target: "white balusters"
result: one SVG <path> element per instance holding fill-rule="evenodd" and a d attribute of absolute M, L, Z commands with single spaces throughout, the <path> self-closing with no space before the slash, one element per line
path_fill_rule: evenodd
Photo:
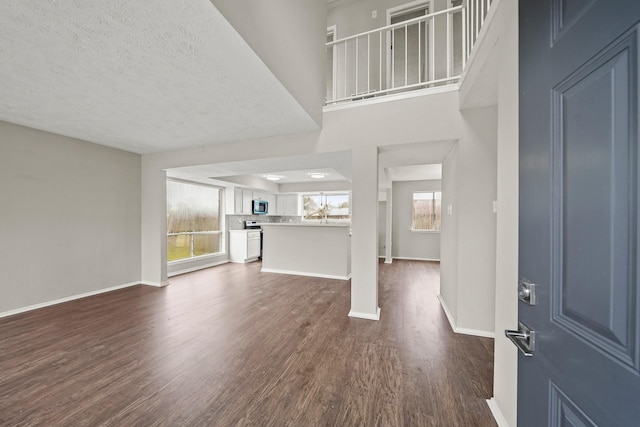
<path fill-rule="evenodd" d="M 412 90 L 457 83 L 464 68 L 490 5 L 490 0 L 464 0 L 463 5 L 426 15 L 326 43 L 327 49 L 333 49 L 334 67 L 328 69 L 333 71 L 333 91 L 330 87 L 327 94 L 327 104 L 331 105 L 340 102 L 367 98 Z M 366 70 L 366 87 L 362 75 Z M 377 54 L 378 67 L 374 66 Z M 455 51 L 462 53 L 456 56 Z M 397 31 L 405 31 L 399 35 Z"/>

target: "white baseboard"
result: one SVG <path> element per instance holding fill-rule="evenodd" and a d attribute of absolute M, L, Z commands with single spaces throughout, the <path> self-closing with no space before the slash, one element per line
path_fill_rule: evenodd
<path fill-rule="evenodd" d="M 407 257 L 400 257 L 394 256 L 393 259 L 402 260 L 406 260 L 425 261 L 440 262 L 440 259 L 425 258 Z"/>
<path fill-rule="evenodd" d="M 491 331 L 487 331 L 467 328 L 462 328 L 458 327 L 453 331 L 460 334 L 462 334 L 475 336 L 495 339 L 495 333 Z"/>
<path fill-rule="evenodd" d="M 452 330 L 455 332 L 456 328 L 456 323 L 449 309 L 441 295 L 439 294 L 437 297 L 450 324 Z"/>
<path fill-rule="evenodd" d="M 109 292 L 116 290 L 138 285 L 142 283 L 139 281 L 138 281 L 128 283 L 98 290 L 70 296 L 24 307 L 0 313 L 0 318 L 6 317 L 42 308 L 87 297 Z"/>
<path fill-rule="evenodd" d="M 223 260 L 221 261 L 220 261 L 208 264 L 196 266 L 197 267 L 192 267 L 177 271 L 169 273 L 167 277 L 172 277 L 178 275 L 184 274 L 199 270 L 217 266 L 220 265 L 231 262 L 228 260 Z"/>
<path fill-rule="evenodd" d="M 474 329 L 466 328 L 462 328 L 458 327 L 454 318 L 441 295 L 438 295 L 437 297 L 442 307 L 449 322 L 453 332 L 461 334 L 470 335 L 489 338 L 495 338 L 495 333 L 491 331 L 478 330 Z"/>
<path fill-rule="evenodd" d="M 349 280 L 351 277 L 351 273 L 347 276 L 329 275 L 313 273 L 302 272 L 285 270 L 276 269 L 262 268 L 260 272 L 283 274 L 305 276 L 310 277 L 314 277 L 331 279 L 344 280 Z"/>
<path fill-rule="evenodd" d="M 139 284 L 148 286 L 157 287 L 164 287 L 170 284 L 170 282 L 168 281 L 160 282 L 144 281 L 140 281 Z"/>
<path fill-rule="evenodd" d="M 377 310 L 375 314 L 366 313 L 351 311 L 349 312 L 348 317 L 361 318 L 361 319 L 374 320 L 379 321 L 380 317 L 380 313 L 381 311 L 379 307 L 377 307 Z"/>
<path fill-rule="evenodd" d="M 502 413 L 497 403 L 493 397 L 487 400 L 486 401 L 496 422 L 499 427 L 510 427 L 506 419 Z"/>

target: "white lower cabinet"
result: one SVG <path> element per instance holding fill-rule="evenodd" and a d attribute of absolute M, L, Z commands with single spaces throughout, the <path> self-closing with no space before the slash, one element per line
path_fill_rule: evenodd
<path fill-rule="evenodd" d="M 230 230 L 229 246 L 230 252 L 229 254 L 231 262 L 240 263 L 244 263 L 256 260 L 260 257 L 260 246 L 261 232 L 258 230 Z"/>

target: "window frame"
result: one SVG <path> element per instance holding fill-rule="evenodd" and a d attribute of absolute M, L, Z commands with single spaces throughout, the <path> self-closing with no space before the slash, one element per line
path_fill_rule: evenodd
<path fill-rule="evenodd" d="M 351 223 L 352 209 L 351 202 L 352 204 L 352 195 L 351 191 L 326 191 L 324 192 L 306 192 L 299 195 L 300 199 L 301 213 L 301 222 L 306 223 Z M 304 198 L 310 196 L 317 196 L 324 197 L 325 202 L 326 204 L 326 196 L 348 196 L 348 214 L 349 218 L 345 219 L 328 219 L 330 218 L 322 219 L 324 218 L 316 219 L 307 219 L 305 213 Z"/>
<path fill-rule="evenodd" d="M 219 230 L 196 232 L 189 232 L 169 233 L 167 228 L 165 245 L 167 248 L 167 265 L 176 265 L 189 263 L 194 261 L 226 255 L 226 238 L 225 204 L 225 188 L 223 187 L 200 182 L 170 177 L 166 177 L 166 182 L 173 182 L 183 184 L 215 189 L 218 190 L 218 212 Z M 185 235 L 192 234 L 196 235 L 211 234 L 219 235 L 219 251 L 200 255 L 196 255 L 184 258 L 173 260 L 168 260 L 168 237 L 176 235 Z M 165 201 L 166 206 L 169 203 Z"/>
<path fill-rule="evenodd" d="M 412 191 L 411 206 L 411 226 L 410 231 L 416 233 L 422 233 L 433 234 L 440 233 L 442 228 L 442 190 L 418 190 L 416 191 Z M 440 227 L 436 229 L 418 229 L 414 228 L 414 213 L 413 204 L 415 201 L 415 195 L 420 193 L 429 193 L 433 194 L 432 201 L 432 216 L 431 221 L 434 225 L 436 223 L 437 213 L 435 204 L 437 200 L 440 200 Z M 440 195 L 439 199 L 436 197 L 436 193 Z"/>

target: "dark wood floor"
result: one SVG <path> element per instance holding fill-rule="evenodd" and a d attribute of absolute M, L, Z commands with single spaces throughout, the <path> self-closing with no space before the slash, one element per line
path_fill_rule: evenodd
<path fill-rule="evenodd" d="M 49 426 L 238 426 L 496 426 L 484 399 L 491 397 L 493 340 L 453 334 L 436 298 L 439 276 L 438 263 L 396 260 L 392 265 L 380 264 L 379 304 L 383 315 L 379 322 L 347 318 L 350 304 L 349 282 L 260 273 L 260 264 L 229 264 L 173 278 L 170 286 L 162 289 L 138 286 L 0 319 L 0 426 L 44 425 Z"/>

